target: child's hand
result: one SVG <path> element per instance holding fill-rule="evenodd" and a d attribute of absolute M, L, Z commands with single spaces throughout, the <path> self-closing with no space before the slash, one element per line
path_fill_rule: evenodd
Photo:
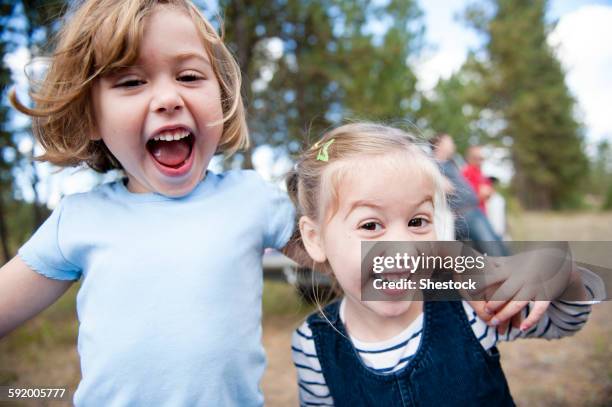
<path fill-rule="evenodd" d="M 550 301 L 534 301 L 533 305 L 527 318 L 523 320 L 522 310 L 531 302 L 526 300 L 520 301 L 516 300 L 512 301 L 497 301 L 475 300 L 469 300 L 467 301 L 474 310 L 480 319 L 487 323 L 490 326 L 496 327 L 499 334 L 506 333 L 510 326 L 525 331 L 535 326 L 542 316 L 544 315 L 550 304 Z M 498 285 L 488 287 L 483 294 L 484 298 L 490 298 L 500 285 Z"/>
<path fill-rule="evenodd" d="M 575 269 L 571 253 L 567 247 L 560 246 L 553 248 L 547 247 L 521 253 L 512 256 L 492 258 L 491 265 L 485 272 L 485 279 L 490 282 L 486 286 L 499 285 L 499 287 L 489 299 L 494 301 L 491 308 L 499 309 L 501 304 L 513 300 L 527 301 L 532 300 L 549 300 L 558 298 L 568 287 L 572 273 Z"/>
<path fill-rule="evenodd" d="M 498 332 L 506 332 L 509 324 L 524 331 L 534 326 L 545 313 L 550 304 L 550 299 L 558 298 L 568 288 L 571 276 L 575 273 L 571 253 L 565 247 L 553 248 L 548 247 L 507 257 L 491 258 L 485 273 L 485 277 L 481 282 L 480 294 L 488 301 L 477 304 L 479 317 L 492 326 L 498 326 Z M 522 322 L 522 311 L 530 302 L 537 299 L 542 299 L 534 302 L 529 314 L 526 319 Z"/>
<path fill-rule="evenodd" d="M 500 301 L 488 301 L 482 307 L 484 308 L 483 312 L 489 316 L 489 320 L 484 320 L 491 326 L 496 326 L 499 333 L 506 332 L 510 325 L 523 331 L 528 330 L 535 325 L 545 313 L 550 304 L 550 301 L 534 301 L 533 306 L 527 318 L 523 321 L 522 311 L 531 301 L 510 301 L 506 302 Z"/>

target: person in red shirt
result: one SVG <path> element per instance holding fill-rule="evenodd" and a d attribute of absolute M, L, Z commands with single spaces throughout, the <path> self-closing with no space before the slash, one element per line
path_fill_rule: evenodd
<path fill-rule="evenodd" d="M 467 149 L 466 157 L 467 165 L 463 168 L 462 173 L 476 193 L 479 200 L 479 208 L 486 214 L 486 208 L 485 204 L 487 200 L 493 193 L 493 188 L 490 180 L 482 174 L 481 165 L 484 160 L 481 147 L 479 146 L 472 146 Z"/>

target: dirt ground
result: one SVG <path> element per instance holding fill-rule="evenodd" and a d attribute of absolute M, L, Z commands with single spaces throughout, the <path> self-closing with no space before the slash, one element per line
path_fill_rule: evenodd
<path fill-rule="evenodd" d="M 521 406 L 612 406 L 612 301 L 596 305 L 585 328 L 573 336 L 559 341 L 525 340 L 501 345 L 502 363 L 515 401 Z M 44 313 L 0 341 L 0 386 L 24 386 L 28 385 L 67 386 L 73 391 L 78 383 L 80 374 L 75 342 L 77 326 L 74 316 L 74 289 L 69 294 Z M 264 298 L 264 344 L 268 358 L 268 366 L 262 384 L 267 406 L 297 406 L 296 374 L 291 361 L 290 349 L 291 333 L 309 311 L 299 301 L 291 287 L 282 283 L 267 283 Z M 594 240 L 612 240 L 612 214 L 563 214 L 527 213 L 511 220 L 513 236 L 517 239 Z M 0 406 L 68 406 L 69 402 L 14 404 L 0 402 Z"/>

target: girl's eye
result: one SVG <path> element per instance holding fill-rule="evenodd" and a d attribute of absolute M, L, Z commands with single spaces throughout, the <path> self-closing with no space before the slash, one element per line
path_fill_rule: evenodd
<path fill-rule="evenodd" d="M 410 220 L 408 226 L 411 227 L 424 227 L 428 225 L 429 223 L 429 221 L 427 219 L 419 217 L 418 217 Z"/>
<path fill-rule="evenodd" d="M 139 79 L 130 79 L 121 82 L 116 85 L 116 87 L 122 87 L 129 88 L 138 86 L 144 84 L 145 82 Z"/>
<path fill-rule="evenodd" d="M 372 222 L 374 221 L 370 222 L 367 222 L 361 225 L 360 228 L 365 230 L 372 231 L 379 231 L 382 229 L 382 225 L 376 222 Z"/>
<path fill-rule="evenodd" d="M 195 81 L 204 79 L 202 76 L 194 73 L 185 73 L 187 74 L 183 74 L 178 77 L 178 80 L 185 82 L 193 82 Z"/>

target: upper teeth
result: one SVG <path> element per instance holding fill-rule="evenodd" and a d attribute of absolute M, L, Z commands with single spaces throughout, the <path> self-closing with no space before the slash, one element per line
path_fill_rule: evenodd
<path fill-rule="evenodd" d="M 153 140 L 158 141 L 175 141 L 189 136 L 189 132 L 187 130 L 183 129 L 178 129 L 176 130 L 170 130 L 162 132 L 153 138 Z"/>

